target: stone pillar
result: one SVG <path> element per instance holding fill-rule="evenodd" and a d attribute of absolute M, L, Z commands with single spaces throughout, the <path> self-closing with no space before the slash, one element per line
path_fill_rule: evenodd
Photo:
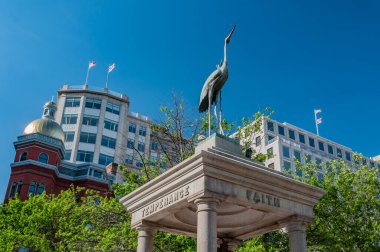
<path fill-rule="evenodd" d="M 197 206 L 197 252 L 217 252 L 217 214 L 216 209 L 219 202 L 217 199 L 211 198 L 201 198 L 194 201 Z"/>
<path fill-rule="evenodd" d="M 154 235 L 156 230 L 154 228 L 147 226 L 140 226 L 136 228 L 138 232 L 138 243 L 137 252 L 153 252 L 153 245 Z"/>
<path fill-rule="evenodd" d="M 289 223 L 288 223 L 286 228 L 287 228 L 289 240 L 289 244 L 290 252 L 307 252 L 306 237 L 306 230 L 305 232 L 306 223 L 301 221 L 293 221 Z"/>

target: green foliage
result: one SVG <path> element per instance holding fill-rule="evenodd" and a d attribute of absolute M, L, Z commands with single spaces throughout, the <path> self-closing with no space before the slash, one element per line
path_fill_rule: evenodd
<path fill-rule="evenodd" d="M 17 198 L 2 206 L 0 210 L 0 251 L 12 251 L 21 247 L 33 249 L 35 251 L 134 251 L 136 247 L 136 232 L 130 229 L 130 216 L 126 212 L 124 207 L 115 198 L 105 198 L 101 197 L 92 191 L 81 189 L 75 190 L 72 188 L 56 196 L 47 196 L 43 194 L 39 196 L 34 196 L 23 202 Z M 78 195 L 83 195 L 79 199 Z"/>
<path fill-rule="evenodd" d="M 288 240 L 287 233 L 282 230 L 278 230 L 280 231 L 276 231 L 272 232 L 259 236 L 253 238 L 243 243 L 236 251 L 237 252 L 250 252 L 254 251 L 261 252 L 287 252 L 289 251 L 288 244 Z"/>
<path fill-rule="evenodd" d="M 354 159 L 357 163 L 355 167 L 351 167 L 342 160 L 338 161 L 337 160 L 331 161 L 326 164 L 319 165 L 314 162 L 308 163 L 304 165 L 297 163 L 298 169 L 302 170 L 304 178 L 298 177 L 298 179 L 309 184 L 320 187 L 328 192 L 314 208 L 315 219 L 313 224 L 307 230 L 308 244 L 310 249 L 314 251 L 379 251 L 380 249 L 380 181 L 378 177 L 378 170 L 375 168 L 370 168 L 364 161 L 362 155 L 355 154 Z M 318 179 L 318 173 L 324 169 L 324 174 L 323 179 Z"/>
<path fill-rule="evenodd" d="M 272 154 L 266 154 L 260 153 L 260 148 L 262 145 L 256 147 L 256 137 L 260 137 L 260 142 L 262 142 L 265 136 L 262 134 L 263 130 L 263 123 L 265 119 L 269 119 L 274 112 L 271 108 L 267 107 L 264 111 L 259 111 L 254 114 L 253 117 L 246 118 L 242 117 L 242 125 L 237 127 L 237 131 L 235 135 L 236 138 L 239 139 L 243 149 L 243 155 L 245 156 L 248 149 L 252 150 L 252 159 L 260 162 L 264 162 L 264 161 L 272 156 Z"/>

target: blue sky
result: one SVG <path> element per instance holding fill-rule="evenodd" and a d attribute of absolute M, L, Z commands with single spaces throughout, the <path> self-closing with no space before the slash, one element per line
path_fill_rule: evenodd
<path fill-rule="evenodd" d="M 251 115 L 259 109 L 269 106 L 275 110 L 274 118 L 315 132 L 313 109 L 322 107 L 324 123 L 319 127 L 321 135 L 369 156 L 380 155 L 379 115 L 380 76 L 380 2 L 372 0 L 312 1 L 96 1 L 17 1 L 0 1 L 0 104 L 1 112 L 0 149 L 0 200 L 3 198 L 10 174 L 10 164 L 14 157 L 13 143 L 30 121 L 41 116 L 43 103 L 55 95 L 62 84 L 80 85 L 84 83 L 88 60 L 97 60 L 97 65 L 91 72 L 89 86 L 104 86 L 108 64 L 115 62 L 117 66 L 110 77 L 109 88 L 130 95 L 131 110 L 156 118 L 160 117 L 159 106 L 170 102 L 169 95 L 173 91 L 183 96 L 188 107 L 195 115 L 202 84 L 223 57 L 223 41 L 234 23 L 238 25 L 229 45 L 229 79 L 224 88 L 223 95 L 224 117 L 233 122 L 239 122 L 241 117 Z"/>

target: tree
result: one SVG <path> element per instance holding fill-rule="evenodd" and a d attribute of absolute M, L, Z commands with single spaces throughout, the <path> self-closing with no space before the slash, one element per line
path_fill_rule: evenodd
<path fill-rule="evenodd" d="M 27 201 L 22 201 L 16 197 L 0 208 L 0 251 L 13 251 L 21 247 L 26 248 L 30 248 L 34 251 L 135 251 L 137 245 L 136 240 L 137 233 L 130 228 L 130 215 L 126 212 L 124 207 L 114 198 L 105 198 L 90 190 L 78 189 L 71 188 L 58 195 L 45 195 L 31 196 Z"/>
<path fill-rule="evenodd" d="M 376 168 L 371 168 L 365 161 L 362 155 L 354 154 L 355 165 L 353 166 L 346 163 L 342 160 L 334 160 L 320 166 L 314 162 L 303 165 L 297 161 L 297 166 L 303 173 L 303 178 L 297 176 L 297 179 L 302 180 L 307 183 L 321 188 L 327 191 L 327 193 L 314 208 L 315 217 L 314 222 L 307 230 L 307 241 L 310 249 L 316 251 L 380 251 L 380 181 L 378 176 L 379 172 Z M 318 178 L 318 173 L 324 169 L 324 176 Z"/>
<path fill-rule="evenodd" d="M 318 164 L 315 162 L 308 162 L 304 165 L 296 159 L 295 160 L 298 169 L 302 172 L 302 176 L 294 175 L 296 179 L 321 188 L 327 192 L 314 208 L 314 223 L 307 228 L 307 243 L 310 251 L 380 251 L 380 189 L 379 170 L 368 165 L 362 155 L 354 154 L 355 165 L 345 163 L 343 160 L 336 160 L 330 161 L 324 164 Z M 248 241 L 239 248 L 237 252 L 254 251 L 288 251 L 287 247 L 287 234 L 282 231 L 275 231 L 252 239 Z M 322 170 L 325 176 L 320 176 Z"/>

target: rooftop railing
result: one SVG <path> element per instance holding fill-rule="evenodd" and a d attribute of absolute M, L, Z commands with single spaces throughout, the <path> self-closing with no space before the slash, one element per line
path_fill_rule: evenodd
<path fill-rule="evenodd" d="M 86 90 L 91 91 L 98 92 L 111 95 L 122 99 L 128 100 L 128 96 L 125 94 L 117 92 L 110 90 L 107 88 L 97 87 L 85 85 L 63 85 L 61 88 L 62 92 L 64 90 L 76 91 L 74 90 Z"/>

